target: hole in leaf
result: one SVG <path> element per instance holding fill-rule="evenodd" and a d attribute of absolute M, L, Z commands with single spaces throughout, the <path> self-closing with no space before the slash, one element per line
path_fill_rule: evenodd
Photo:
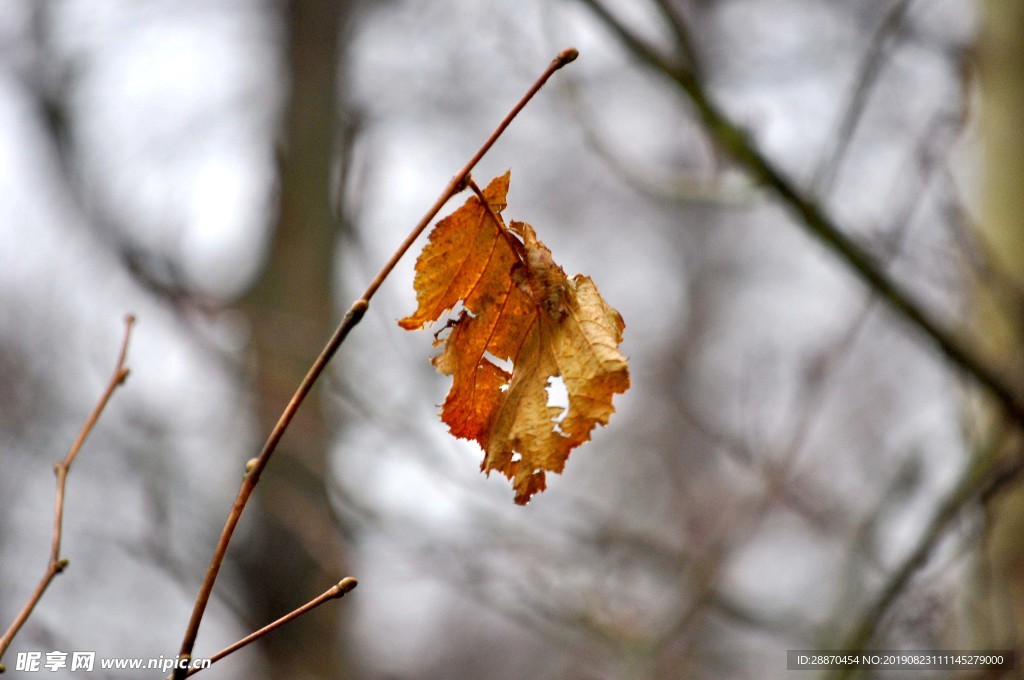
<path fill-rule="evenodd" d="M 452 328 L 456 326 L 464 317 L 474 318 L 476 316 L 463 306 L 463 303 L 460 299 L 449 312 L 444 324 L 434 333 L 434 337 L 436 345 L 446 341 Z"/>
<path fill-rule="evenodd" d="M 511 360 L 507 359 L 500 359 L 489 351 L 484 351 L 483 358 L 509 374 L 511 374 L 513 370 L 513 364 Z"/>
<path fill-rule="evenodd" d="M 556 375 L 551 378 L 546 386 L 547 396 L 547 405 L 550 407 L 557 407 L 562 410 L 554 420 L 556 423 L 561 422 L 564 418 L 567 412 L 569 404 L 568 392 L 562 377 Z"/>
<path fill-rule="evenodd" d="M 464 315 L 474 318 L 477 316 L 464 306 L 464 301 L 459 299 L 450 310 L 448 316 L 452 319 L 457 319 Z"/>

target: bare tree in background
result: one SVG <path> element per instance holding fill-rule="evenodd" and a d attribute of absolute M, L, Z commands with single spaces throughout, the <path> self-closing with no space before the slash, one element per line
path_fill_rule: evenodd
<path fill-rule="evenodd" d="M 254 385 L 261 429 L 269 431 L 335 324 L 337 306 L 332 295 L 336 242 L 342 223 L 338 216 L 355 123 L 348 99 L 348 46 L 360 3 L 341 0 L 302 0 L 282 5 L 289 71 L 290 93 L 280 151 L 280 211 L 264 270 L 243 305 L 252 321 L 252 358 L 259 378 Z M 314 403 L 301 411 L 283 450 L 285 462 L 268 480 L 259 497 L 261 530 L 243 557 L 254 624 L 269 621 L 296 606 L 296 594 L 312 592 L 338 580 L 343 572 L 342 552 L 324 483 L 327 470 L 328 429 L 320 406 Z M 267 640 L 271 675 L 284 678 L 300 666 L 310 677 L 345 677 L 347 663 L 341 653 L 344 637 L 334 610 L 308 616 Z M 317 640 L 314 655 L 303 641 Z"/>
<path fill-rule="evenodd" d="M 1020 124 L 1024 101 L 1024 12 L 1019 5 L 992 2 L 984 3 L 984 21 L 979 47 L 981 87 L 984 107 L 981 121 L 986 159 L 982 214 L 975 226 L 975 237 L 985 269 L 977 282 L 977 323 L 984 333 L 985 349 L 995 357 L 1016 385 L 1024 384 L 1024 366 L 1021 349 L 1024 344 L 1024 318 L 1021 305 L 1024 280 L 1024 224 L 1021 219 L 1024 201 L 1019 187 L 1024 186 L 1024 135 Z M 1004 459 L 1009 473 L 1005 481 L 1008 491 L 990 500 L 987 508 L 986 559 L 982 568 L 982 583 L 989 585 L 990 620 L 981 619 L 980 633 L 1017 650 L 1019 656 L 1024 646 L 1024 591 L 1022 585 L 1024 498 L 1017 477 L 1022 455 L 1019 423 L 1009 424 L 996 412 L 984 435 L 1002 449 L 995 454 Z"/>

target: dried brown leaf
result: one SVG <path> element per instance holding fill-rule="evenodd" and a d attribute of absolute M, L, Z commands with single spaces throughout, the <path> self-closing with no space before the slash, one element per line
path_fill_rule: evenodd
<path fill-rule="evenodd" d="M 462 311 L 447 321 L 451 331 L 435 344 L 443 344 L 443 351 L 432 360 L 437 368 L 454 379 L 440 414 L 454 436 L 477 441 L 484 450 L 483 471 L 498 470 L 513 481 L 517 503 L 525 504 L 533 494 L 545 488 L 545 472 L 561 472 L 571 450 L 589 439 L 595 424 L 606 425 L 613 410 L 612 396 L 629 388 L 627 360 L 619 351 L 624 324 L 619 314 L 605 303 L 591 279 L 580 274 L 569 280 L 529 224 L 514 221 L 507 227 L 500 216 L 506 205 L 510 173 L 494 179 L 483 192 L 491 211 L 475 196 L 435 226 L 416 264 L 417 311 L 398 322 L 409 331 L 436 321 L 462 303 Z M 569 398 L 568 408 L 549 405 L 548 388 L 555 377 L 562 377 Z M 511 362 L 510 373 L 498 363 Z"/>

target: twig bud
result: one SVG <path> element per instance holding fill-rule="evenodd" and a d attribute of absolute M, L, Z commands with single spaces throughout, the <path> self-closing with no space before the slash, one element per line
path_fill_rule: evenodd
<path fill-rule="evenodd" d="M 339 589 L 338 598 L 354 589 L 358 584 L 357 578 L 349 577 L 345 577 L 336 585 Z"/>
<path fill-rule="evenodd" d="M 554 68 L 559 69 L 578 58 L 579 54 L 578 49 L 570 47 L 562 51 L 554 60 Z"/>

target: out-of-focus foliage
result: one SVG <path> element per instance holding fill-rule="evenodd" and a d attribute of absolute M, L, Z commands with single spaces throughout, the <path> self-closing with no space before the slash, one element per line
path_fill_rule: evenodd
<path fill-rule="evenodd" d="M 425 361 L 430 336 L 397 332 L 394 322 L 413 308 L 411 257 L 393 273 L 340 353 L 319 400 L 332 448 L 317 471 L 305 455 L 281 456 L 265 474 L 314 476 L 326 498 L 267 498 L 308 556 L 324 545 L 324 567 L 343 559 L 361 587 L 322 616 L 350 613 L 340 646 L 345 671 L 358 678 L 647 678 L 786 677 L 785 650 L 839 645 L 885 588 L 990 436 L 960 375 L 895 312 L 880 305 L 831 253 L 801 235 L 794 216 L 741 173 L 712 141 L 679 87 L 641 63 L 585 2 L 394 2 L 354 15 L 341 46 L 349 60 L 338 84 L 345 112 L 330 188 L 340 237 L 332 257 L 337 317 L 553 54 L 572 43 L 582 54 L 524 112 L 479 167 L 481 177 L 516 167 L 516 213 L 529 216 L 566 270 L 590 273 L 630 325 L 621 349 L 630 359 L 631 390 L 616 398 L 616 416 L 525 509 L 508 504 L 507 484 L 475 473 L 476 445 L 452 440 L 435 421 L 445 388 Z M 11 650 L 91 649 L 108 656 L 157 656 L 175 651 L 206 559 L 259 432 L 247 360 L 251 325 L 232 303 L 259 276 L 277 219 L 278 152 L 288 93 L 282 5 L 257 2 L 12 2 L 0 11 L 0 324 L 0 621 L 11 619 L 46 556 L 52 500 L 51 461 L 60 456 L 106 378 L 126 310 L 140 317 L 131 355 L 132 381 L 114 400 L 69 480 L 65 549 L 71 561 Z M 710 95 L 800 191 L 805 192 L 945 326 L 971 338 L 975 295 L 1020 296 L 974 224 L 980 217 L 977 101 L 970 56 L 978 18 L 970 0 L 839 2 L 820 0 L 638 0 L 607 4 L 622 23 L 669 57 L 691 65 Z M 987 507 L 976 497 L 962 506 L 874 631 L 876 648 L 996 647 L 1014 642 L 988 633 L 999 616 L 979 576 L 990 566 L 977 546 Z M 250 620 L 256 569 L 241 559 L 229 563 L 195 652 L 202 656 L 266 622 Z M 264 657 L 254 648 L 204 673 L 238 678 Z M 289 639 L 296 656 L 316 654 L 317 640 Z M 240 538 L 260 541 L 261 525 L 243 520 Z"/>

